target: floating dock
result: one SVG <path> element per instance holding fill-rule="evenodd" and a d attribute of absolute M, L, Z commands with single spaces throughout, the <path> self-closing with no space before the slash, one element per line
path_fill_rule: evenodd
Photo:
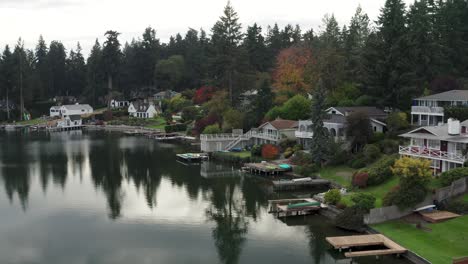
<path fill-rule="evenodd" d="M 68 131 L 77 130 L 81 130 L 83 126 L 81 125 L 77 125 L 79 126 L 60 127 L 47 127 L 46 130 L 52 132 L 57 132 Z"/>
<path fill-rule="evenodd" d="M 381 234 L 373 234 L 371 235 L 358 235 L 352 236 L 330 237 L 326 237 L 327 242 L 331 244 L 335 249 L 339 249 L 340 251 L 344 249 L 350 249 L 344 255 L 349 258 L 358 257 L 370 256 L 393 255 L 397 255 L 402 254 L 407 252 L 407 250 L 393 241 Z M 373 246 L 381 246 L 387 249 L 370 250 L 354 251 L 353 253 L 352 248 L 357 248 L 370 247 Z"/>
<path fill-rule="evenodd" d="M 281 164 L 279 165 L 274 163 L 266 162 L 263 162 L 259 163 L 248 163 L 244 165 L 243 170 L 248 172 L 252 174 L 276 175 L 279 175 L 285 173 L 283 172 L 291 171 L 292 168 L 289 165 L 285 164 Z M 290 167 L 286 168 L 286 165 Z"/>
<path fill-rule="evenodd" d="M 330 181 L 322 179 L 318 179 L 305 178 L 301 179 L 283 180 L 276 181 L 272 181 L 274 191 L 286 191 L 302 189 L 317 187 L 324 186 L 328 186 L 330 185 Z"/>
<path fill-rule="evenodd" d="M 190 162 L 193 161 L 197 161 L 206 160 L 209 158 L 208 154 L 204 153 L 186 153 L 182 154 L 176 154 L 177 158 L 178 158 L 182 160 Z"/>
<path fill-rule="evenodd" d="M 278 217 L 286 217 L 293 216 L 308 215 L 314 213 L 314 212 L 326 207 L 327 206 L 313 199 L 309 198 L 304 198 L 302 199 L 289 199 L 273 200 L 269 200 L 269 213 L 274 213 Z"/>

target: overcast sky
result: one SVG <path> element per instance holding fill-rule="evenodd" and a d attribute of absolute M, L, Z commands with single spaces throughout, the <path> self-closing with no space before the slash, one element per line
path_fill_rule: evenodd
<path fill-rule="evenodd" d="M 150 26 L 156 29 L 158 38 L 165 42 L 173 35 L 179 32 L 185 33 L 189 27 L 197 29 L 203 28 L 208 32 L 222 13 L 227 0 L 73 0 L 0 0 L 0 46 L 2 51 L 5 44 L 14 45 L 20 36 L 24 39 L 27 48 L 34 47 L 41 33 L 48 44 L 52 40 L 61 40 L 68 50 L 80 42 L 87 55 L 96 38 L 103 39 L 104 32 L 111 29 L 122 33 L 121 42 L 129 41 L 133 38 L 138 38 L 146 27 Z M 243 26 L 257 22 L 266 29 L 266 25 L 277 22 L 281 27 L 288 23 L 300 25 L 303 30 L 313 27 L 318 31 L 323 15 L 334 13 L 340 24 L 348 23 L 356 8 L 360 4 L 373 21 L 377 18 L 380 9 L 384 4 L 385 0 L 231 0 Z M 404 0 L 409 4 L 414 0 Z"/>

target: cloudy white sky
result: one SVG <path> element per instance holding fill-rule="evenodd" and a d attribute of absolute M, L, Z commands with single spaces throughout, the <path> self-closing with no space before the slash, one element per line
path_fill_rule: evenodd
<path fill-rule="evenodd" d="M 28 48 L 33 47 L 41 33 L 47 42 L 54 40 L 61 40 L 68 49 L 74 47 L 79 40 L 86 54 L 98 36 L 101 40 L 105 31 L 111 29 L 116 30 L 122 33 L 121 38 L 122 42 L 128 41 L 141 35 L 145 27 L 151 26 L 157 30 L 158 37 L 163 41 L 167 41 L 170 36 L 180 32 L 185 32 L 189 27 L 197 29 L 202 28 L 208 31 L 220 16 L 227 0 L 87 0 L 0 0 L 0 46 L 7 44 L 13 45 L 21 36 Z M 295 24 L 300 24 L 303 29 L 312 27 L 318 31 L 322 17 L 328 13 L 334 13 L 340 24 L 348 22 L 359 3 L 374 21 L 386 0 L 230 0 L 240 16 L 241 23 L 245 26 L 256 22 L 264 26 L 277 22 L 282 26 L 288 23 Z M 414 0 L 404 0 L 411 4 Z"/>

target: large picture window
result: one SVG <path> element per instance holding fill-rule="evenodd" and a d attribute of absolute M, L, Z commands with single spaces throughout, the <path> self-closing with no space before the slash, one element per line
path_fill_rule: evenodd
<path fill-rule="evenodd" d="M 440 140 L 428 140 L 428 148 L 434 149 L 438 149 L 439 151 L 440 147 Z"/>

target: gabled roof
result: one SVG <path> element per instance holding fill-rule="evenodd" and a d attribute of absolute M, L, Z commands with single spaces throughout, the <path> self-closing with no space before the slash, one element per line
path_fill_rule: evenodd
<path fill-rule="evenodd" d="M 137 112 L 147 112 L 150 106 L 154 106 L 154 104 L 153 103 L 146 100 L 139 100 L 131 103 Z"/>
<path fill-rule="evenodd" d="M 261 128 L 268 124 L 272 125 L 272 126 L 278 130 L 289 129 L 294 129 L 298 127 L 298 122 L 293 120 L 286 120 L 278 118 L 272 121 L 268 122 L 267 122 L 261 125 L 259 128 Z"/>
<path fill-rule="evenodd" d="M 49 109 L 53 110 L 51 109 L 58 110 L 62 107 L 60 106 L 53 106 Z"/>
<path fill-rule="evenodd" d="M 73 121 L 81 120 L 81 116 L 79 115 L 69 115 L 70 120 Z"/>
<path fill-rule="evenodd" d="M 375 118 L 386 117 L 387 113 L 380 109 L 375 107 L 363 106 L 355 106 L 353 107 L 330 107 L 330 108 L 326 110 L 328 112 L 333 109 L 334 109 L 341 114 L 345 116 L 349 115 L 350 113 L 357 112 L 362 112 L 366 113 L 369 117 Z"/>
<path fill-rule="evenodd" d="M 90 105 L 86 104 L 75 104 L 73 105 L 64 105 L 60 106 L 63 107 L 67 109 L 68 110 L 78 110 L 85 109 L 89 111 L 92 111 L 93 109 Z"/>
<path fill-rule="evenodd" d="M 454 135 L 450 135 L 448 132 L 448 124 L 437 126 L 427 126 L 421 127 L 400 135 L 402 137 L 408 138 L 427 139 L 440 140 L 452 142 L 463 143 L 468 143 L 468 135 L 464 134 Z M 467 121 L 463 122 L 464 123 Z"/>
<path fill-rule="evenodd" d="M 448 91 L 440 93 L 422 97 L 417 98 L 414 100 L 428 100 L 449 101 L 468 101 L 468 90 L 450 90 L 452 91 Z"/>
<path fill-rule="evenodd" d="M 326 115 L 325 119 L 322 121 L 325 123 L 330 123 L 345 124 L 346 122 L 346 117 L 342 115 L 336 114 L 328 114 L 330 115 Z"/>

